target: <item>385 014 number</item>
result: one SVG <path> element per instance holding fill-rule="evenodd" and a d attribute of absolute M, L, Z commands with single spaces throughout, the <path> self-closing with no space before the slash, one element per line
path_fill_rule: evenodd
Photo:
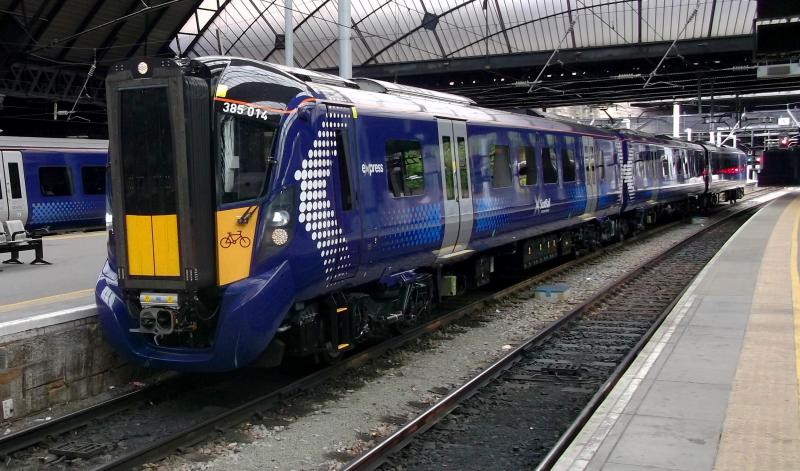
<path fill-rule="evenodd" d="M 268 116 L 267 112 L 251 105 L 231 103 L 232 102 L 223 102 L 223 106 L 222 111 L 228 113 L 241 115 L 245 115 L 249 117 L 254 117 L 266 120 Z"/>

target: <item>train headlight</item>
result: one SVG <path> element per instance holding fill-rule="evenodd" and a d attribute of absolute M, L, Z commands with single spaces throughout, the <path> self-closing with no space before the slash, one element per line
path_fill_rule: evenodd
<path fill-rule="evenodd" d="M 287 243 L 289 237 L 288 233 L 285 229 L 279 228 L 272 231 L 272 240 L 275 245 L 281 246 Z"/>
<path fill-rule="evenodd" d="M 283 227 L 288 225 L 290 221 L 290 216 L 288 211 L 284 210 L 275 210 L 271 215 L 270 221 L 270 225 L 274 227 Z"/>
<path fill-rule="evenodd" d="M 276 253 L 289 243 L 292 237 L 294 224 L 293 217 L 295 213 L 295 185 L 288 185 L 282 189 L 274 197 L 267 207 L 265 213 L 266 216 L 261 225 L 260 234 L 260 243 L 257 256 L 257 260 L 263 260 Z"/>

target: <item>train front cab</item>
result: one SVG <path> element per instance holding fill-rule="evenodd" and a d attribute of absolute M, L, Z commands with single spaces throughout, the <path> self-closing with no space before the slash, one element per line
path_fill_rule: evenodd
<path fill-rule="evenodd" d="M 294 289 L 287 262 L 251 276 L 251 262 L 288 240 L 256 229 L 267 216 L 273 228 L 287 222 L 290 192 L 270 191 L 266 180 L 277 165 L 273 152 L 282 120 L 287 114 L 288 101 L 302 92 L 302 84 L 272 70 L 254 68 L 248 63 L 232 64 L 230 59 L 211 63 L 141 60 L 115 66 L 107 78 L 113 205 L 113 246 L 96 288 L 99 317 L 108 340 L 133 362 L 157 368 L 208 371 L 233 369 L 247 365 L 265 350 L 293 299 Z"/>

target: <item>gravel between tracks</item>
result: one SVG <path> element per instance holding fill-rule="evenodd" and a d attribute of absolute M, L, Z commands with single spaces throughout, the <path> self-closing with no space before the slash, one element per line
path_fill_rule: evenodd
<path fill-rule="evenodd" d="M 201 444 L 147 468 L 163 470 L 235 469 L 242 470 L 271 469 L 302 470 L 335 469 L 397 428 L 407 420 L 502 355 L 508 349 L 530 336 L 617 277 L 621 276 L 644 260 L 701 229 L 700 225 L 683 224 L 667 230 L 653 239 L 634 242 L 567 271 L 557 278 L 572 288 L 564 301 L 551 302 L 535 299 L 531 290 L 526 290 L 408 346 L 326 384 L 314 392 L 298 396 L 254 424 L 245 424 L 210 443 Z"/>

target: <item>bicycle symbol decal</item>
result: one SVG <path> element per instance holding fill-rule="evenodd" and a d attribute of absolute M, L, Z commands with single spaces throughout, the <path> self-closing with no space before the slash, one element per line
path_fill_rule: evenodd
<path fill-rule="evenodd" d="M 230 232 L 224 237 L 220 239 L 219 243 L 221 247 L 226 249 L 233 245 L 238 244 L 243 248 L 248 248 L 251 244 L 251 240 L 248 236 L 242 235 L 242 230 L 235 232 Z"/>

